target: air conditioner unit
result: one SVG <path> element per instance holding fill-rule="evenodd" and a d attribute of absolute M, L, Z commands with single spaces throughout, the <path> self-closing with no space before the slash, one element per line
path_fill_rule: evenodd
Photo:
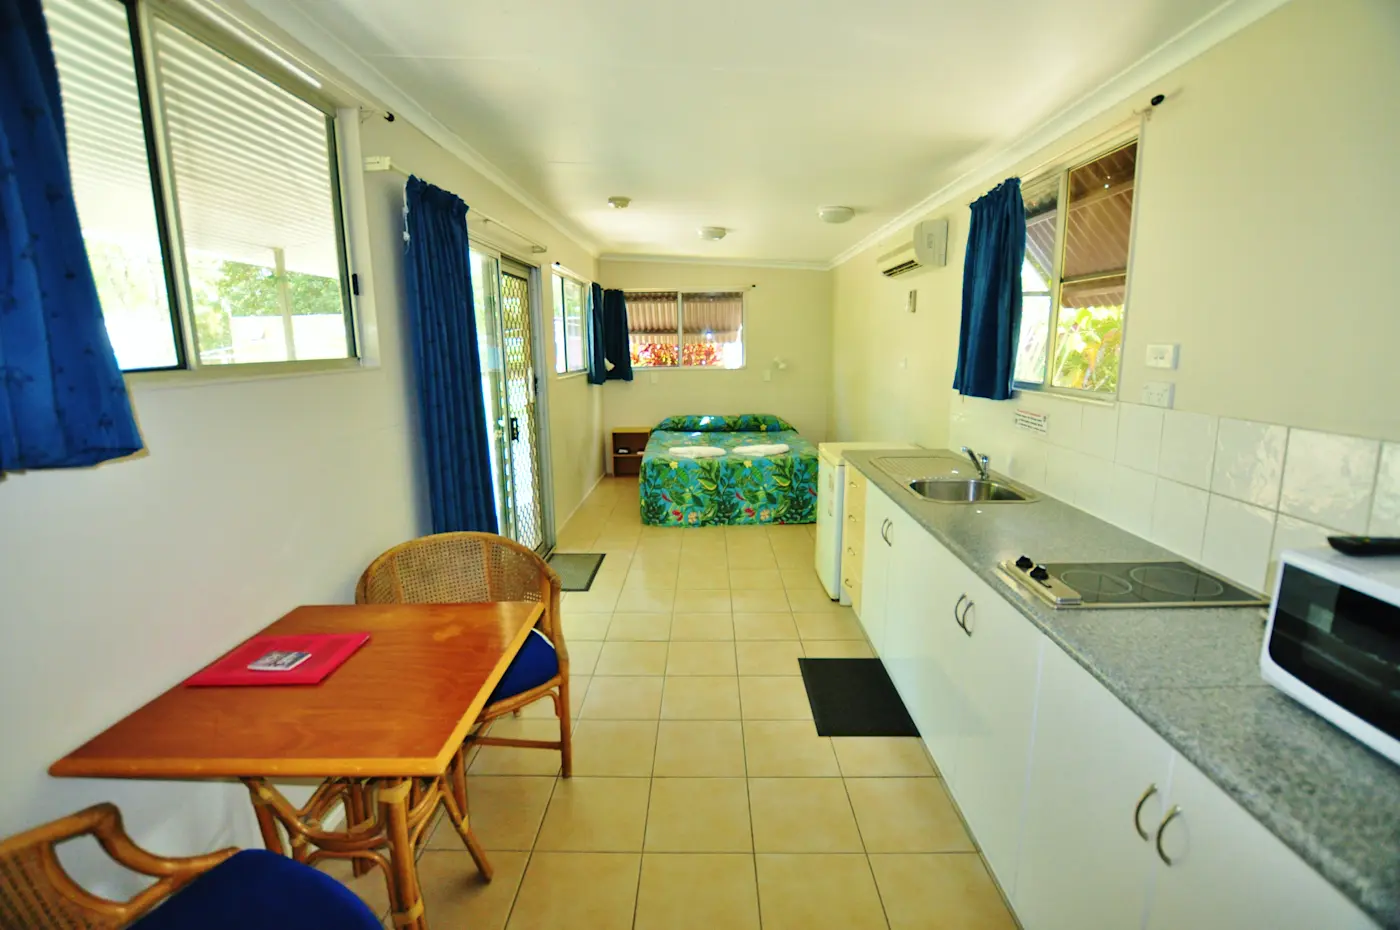
<path fill-rule="evenodd" d="M 877 262 L 882 275 L 892 278 L 927 267 L 942 267 L 946 265 L 947 251 L 948 223 L 947 218 L 923 221 L 915 226 L 911 241 L 879 256 Z"/>

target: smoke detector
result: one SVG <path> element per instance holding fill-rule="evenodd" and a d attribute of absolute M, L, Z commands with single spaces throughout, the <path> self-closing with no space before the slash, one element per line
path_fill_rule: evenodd
<path fill-rule="evenodd" d="M 847 222 L 853 217 L 855 212 L 853 208 L 846 206 L 833 205 L 818 207 L 818 216 L 824 222 L 832 224 L 839 224 Z"/>
<path fill-rule="evenodd" d="M 727 234 L 728 230 L 724 227 L 716 226 L 705 226 L 699 228 L 697 232 L 700 238 L 707 240 L 716 241 L 723 239 Z"/>

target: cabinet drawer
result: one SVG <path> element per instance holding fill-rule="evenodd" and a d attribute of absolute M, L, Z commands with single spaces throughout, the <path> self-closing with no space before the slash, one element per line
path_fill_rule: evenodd
<path fill-rule="evenodd" d="M 863 545 L 859 543 L 847 543 L 843 551 L 840 564 L 840 568 L 843 581 L 848 578 L 858 582 L 862 579 L 864 567 Z"/>
<path fill-rule="evenodd" d="M 852 602 L 853 608 L 858 614 L 861 608 L 862 581 L 859 574 L 845 574 L 843 565 L 842 587 L 848 594 Z"/>

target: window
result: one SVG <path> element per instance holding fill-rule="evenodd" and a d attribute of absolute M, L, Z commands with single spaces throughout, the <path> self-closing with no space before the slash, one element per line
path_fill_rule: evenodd
<path fill-rule="evenodd" d="M 554 306 L 554 316 L 555 372 L 561 374 L 583 371 L 587 366 L 584 344 L 584 339 L 587 296 L 587 285 L 577 279 L 557 273 L 553 274 Z"/>
<path fill-rule="evenodd" d="M 675 291 L 639 291 L 626 293 L 631 361 L 634 367 L 669 368 L 685 367 L 737 369 L 743 366 L 744 291 L 681 292 Z"/>
<path fill-rule="evenodd" d="M 1121 358 L 1137 146 L 1134 140 L 1087 162 L 1025 186 L 1023 193 L 1027 222 L 1026 250 L 1022 270 L 1023 306 L 1015 376 L 1017 387 L 1050 389 L 1116 396 Z"/>
<path fill-rule="evenodd" d="M 308 88 L 291 92 L 294 81 L 253 70 L 205 35 L 205 28 L 170 11 L 152 12 L 139 0 L 56 0 L 45 5 L 63 96 L 75 200 L 109 335 L 121 367 L 127 371 L 354 357 L 355 353 L 338 179 L 334 108 Z"/>

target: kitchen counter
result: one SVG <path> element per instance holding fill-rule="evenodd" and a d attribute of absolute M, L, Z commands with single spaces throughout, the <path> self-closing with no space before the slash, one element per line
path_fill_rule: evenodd
<path fill-rule="evenodd" d="M 1180 559 L 1175 554 L 1037 491 L 1040 500 L 1029 503 L 944 504 L 924 501 L 872 463 L 876 458 L 938 455 L 930 450 L 866 450 L 846 452 L 845 461 L 868 479 L 1269 830 L 1384 927 L 1400 930 L 1400 769 L 1265 683 L 1258 672 L 1265 613 L 1262 608 L 1053 609 L 1003 578 L 995 565 L 1025 553 L 1042 562 Z"/>

